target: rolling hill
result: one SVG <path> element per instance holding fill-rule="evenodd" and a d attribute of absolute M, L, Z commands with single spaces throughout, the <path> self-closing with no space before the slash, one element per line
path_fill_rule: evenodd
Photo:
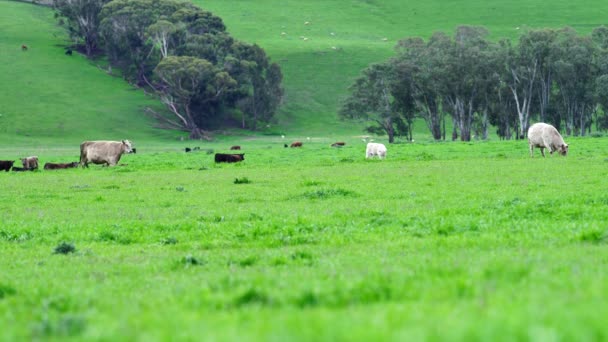
<path fill-rule="evenodd" d="M 466 0 L 460 1 L 432 0 L 423 2 L 383 1 L 343 1 L 335 0 L 289 1 L 192 0 L 196 4 L 223 18 L 231 34 L 238 39 L 260 45 L 282 67 L 286 92 L 285 102 L 278 116 L 278 125 L 269 129 L 274 132 L 325 136 L 362 133 L 359 125 L 337 120 L 336 110 L 350 83 L 364 67 L 373 62 L 382 61 L 391 55 L 396 41 L 407 36 L 427 37 L 435 31 L 453 32 L 456 26 L 465 24 L 487 26 L 493 38 L 505 37 L 516 38 L 520 31 L 530 28 L 571 26 L 581 33 L 586 33 L 605 22 L 608 4 L 595 0 L 588 0 L 574 3 L 562 0 L 552 2 L 519 0 L 510 2 Z M 175 137 L 178 133 L 155 129 L 153 121 L 143 114 L 141 107 L 157 103 L 129 85 L 119 77 L 110 77 L 94 63 L 79 56 L 68 57 L 63 54 L 63 48 L 67 43 L 65 35 L 56 24 L 50 9 L 12 1 L 1 1 L 0 7 L 0 92 L 0 142 L 36 143 L 41 140 L 50 141 L 77 140 L 94 137 L 119 138 L 127 135 L 134 139 L 161 140 Z M 429 135 L 420 123 L 416 129 L 420 136 Z M 31 47 L 27 52 L 21 51 L 20 46 L 25 43 Z"/>

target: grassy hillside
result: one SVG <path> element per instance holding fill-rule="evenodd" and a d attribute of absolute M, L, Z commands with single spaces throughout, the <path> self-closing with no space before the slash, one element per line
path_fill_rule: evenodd
<path fill-rule="evenodd" d="M 197 4 L 223 18 L 229 30 L 236 38 L 262 46 L 283 69 L 286 92 L 285 103 L 279 114 L 279 125 L 271 128 L 272 132 L 285 132 L 290 135 L 319 137 L 353 135 L 363 133 L 358 125 L 337 120 L 336 110 L 348 86 L 364 67 L 373 62 L 382 61 L 389 57 L 397 40 L 412 35 L 427 37 L 435 30 L 450 32 L 459 24 L 485 25 L 495 37 L 513 37 L 526 28 L 571 26 L 584 33 L 603 23 L 608 5 L 598 0 L 573 3 L 561 0 L 548 4 L 540 0 L 507 2 L 497 1 L 458 1 L 432 0 L 423 2 L 314 0 L 310 1 L 282 1 L 192 0 Z M 80 56 L 65 57 L 62 47 L 66 44 L 66 36 L 56 25 L 49 9 L 11 1 L 0 1 L 0 87 L 0 142 L 17 142 L 21 144 L 51 144 L 56 141 L 77 141 L 94 138 L 121 138 L 127 136 L 135 140 L 164 140 L 175 133 L 153 129 L 153 122 L 143 115 L 141 107 L 157 103 L 124 83 L 121 78 L 111 77 Z M 415 130 L 418 139 L 430 136 L 423 124 L 419 123 Z M 26 52 L 21 51 L 20 46 L 25 43 L 31 48 Z"/>
<path fill-rule="evenodd" d="M 147 105 L 156 105 L 157 102 L 145 97 L 141 91 L 135 90 L 119 77 L 111 77 L 91 62 L 79 55 L 65 56 L 63 47 L 67 44 L 64 32 L 57 27 L 49 9 L 18 2 L 0 1 L 0 90 L 0 143 L 26 145 L 52 144 L 56 142 L 73 142 L 78 143 L 84 139 L 146 139 L 165 138 L 169 132 L 152 129 L 153 122 L 145 117 L 142 108 Z M 23 43 L 29 47 L 27 51 L 20 50 Z"/>
<path fill-rule="evenodd" d="M 518 33 L 528 28 L 572 26 L 581 33 L 588 33 L 592 28 L 606 23 L 608 3 L 597 0 L 573 1 L 561 0 L 548 2 L 541 0 L 518 0 L 514 1 L 486 0 L 470 0 L 456 1 L 444 0 L 412 1 L 390 0 L 378 1 L 356 0 L 351 1 L 337 0 L 284 1 L 268 0 L 245 1 L 239 0 L 193 0 L 193 2 L 223 18 L 233 36 L 262 46 L 283 69 L 287 94 L 286 104 L 282 111 L 281 122 L 292 130 L 320 133 L 344 130 L 344 125 L 336 122 L 336 109 L 348 86 L 360 70 L 372 62 L 385 60 L 390 55 L 397 40 L 409 36 L 429 37 L 434 31 L 453 32 L 458 25 L 483 25 L 489 29 L 493 37 L 517 37 Z M 421 126 L 416 130 L 428 135 L 426 128 Z M 301 37 L 309 38 L 305 42 Z"/>

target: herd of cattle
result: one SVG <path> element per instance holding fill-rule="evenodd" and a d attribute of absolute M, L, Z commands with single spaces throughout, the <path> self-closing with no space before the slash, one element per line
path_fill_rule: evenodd
<path fill-rule="evenodd" d="M 89 163 L 114 166 L 118 163 L 122 155 L 126 153 L 137 153 L 128 139 L 120 141 L 85 141 L 80 146 L 80 161 L 64 163 L 45 163 L 44 170 L 54 170 L 81 167 L 88 167 Z M 542 123 L 536 123 L 528 129 L 528 143 L 531 157 L 535 147 L 540 148 L 542 156 L 545 157 L 544 148 L 548 149 L 551 155 L 556 151 L 561 155 L 566 156 L 568 152 L 568 146 L 556 128 L 548 124 Z M 14 166 L 14 160 L 0 160 L 0 171 L 32 171 L 38 169 L 38 157 L 32 156 L 20 159 L 23 167 Z M 366 148 L 365 159 L 377 157 L 381 159 L 386 158 L 387 152 L 386 146 L 380 143 L 368 142 Z M 213 160 L 217 163 L 231 163 L 245 161 L 244 153 L 232 154 L 216 153 Z M 299 148 L 303 146 L 302 142 L 297 141 L 288 146 L 292 148 Z M 335 142 L 330 147 L 345 147 L 345 142 Z M 186 147 L 185 152 L 200 150 L 200 147 L 190 148 Z M 241 146 L 235 145 L 229 150 L 241 150 Z M 283 147 L 288 147 L 287 143 Z"/>

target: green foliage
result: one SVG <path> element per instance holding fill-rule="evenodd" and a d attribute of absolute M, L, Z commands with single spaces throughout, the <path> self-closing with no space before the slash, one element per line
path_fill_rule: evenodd
<path fill-rule="evenodd" d="M 246 177 L 242 177 L 240 178 L 235 178 L 234 183 L 235 184 L 248 184 L 252 182 Z"/>

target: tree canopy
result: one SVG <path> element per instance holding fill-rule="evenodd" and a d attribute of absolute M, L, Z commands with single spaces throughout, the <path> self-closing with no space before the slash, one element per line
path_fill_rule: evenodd
<path fill-rule="evenodd" d="M 237 41 L 228 34 L 221 18 L 186 1 L 171 0 L 55 0 L 57 15 L 67 19 L 71 36 L 76 40 L 83 41 L 89 56 L 99 49 L 105 53 L 111 65 L 119 69 L 127 80 L 141 87 L 152 88 L 176 119 L 156 116 L 170 127 L 183 129 L 190 132 L 190 138 L 200 138 L 204 136 L 203 130 L 234 121 L 238 118 L 242 128 L 256 129 L 260 123 L 271 122 L 283 96 L 281 71 L 277 63 L 272 63 L 265 53 L 259 46 Z"/>

